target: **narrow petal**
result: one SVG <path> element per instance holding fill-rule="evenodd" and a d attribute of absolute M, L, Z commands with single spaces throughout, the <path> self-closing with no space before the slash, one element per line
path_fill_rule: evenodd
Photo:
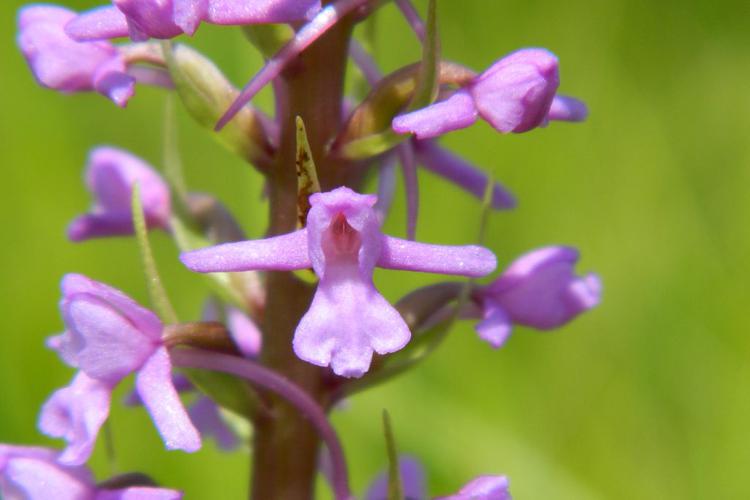
<path fill-rule="evenodd" d="M 180 255 L 180 259 L 186 267 L 193 271 L 200 272 L 230 272 L 256 270 L 276 270 L 285 271 L 309 268 L 312 265 L 308 254 L 307 239 L 307 231 L 303 229 L 295 232 L 259 240 L 254 240 L 225 244 L 184 253 Z"/>
<path fill-rule="evenodd" d="M 218 122 L 215 128 L 219 131 L 230 120 L 266 85 L 278 76 L 289 63 L 347 14 L 357 8 L 367 3 L 368 0 L 338 0 L 324 8 L 307 24 L 298 31 L 295 37 L 274 55 L 266 64 L 250 81 L 242 90 L 239 95 Z"/>
<path fill-rule="evenodd" d="M 207 18 L 209 22 L 216 24 L 233 25 L 267 23 L 289 23 L 306 19 L 315 14 L 321 7 L 321 0 L 208 0 L 209 5 Z"/>
<path fill-rule="evenodd" d="M 378 215 L 381 224 L 385 219 L 390 210 L 392 203 L 396 186 L 396 174 L 395 170 L 396 164 L 396 156 L 392 154 L 387 154 L 382 160 L 378 173 L 377 200 L 374 208 Z"/>
<path fill-rule="evenodd" d="M 85 463 L 91 454 L 100 428 L 107 418 L 109 413 L 111 394 L 111 386 L 89 377 L 84 372 L 79 372 L 69 386 L 62 388 L 55 392 L 42 408 L 38 424 L 41 432 L 53 437 L 63 438 L 68 442 L 68 446 L 60 456 L 59 461 L 64 464 L 77 465 Z"/>
<path fill-rule="evenodd" d="M 588 115 L 588 108 L 584 102 L 572 97 L 560 95 L 556 95 L 553 100 L 547 118 L 550 120 L 555 120 L 577 122 L 584 121 Z"/>
<path fill-rule="evenodd" d="M 337 375 L 348 377 L 361 377 L 369 368 L 373 352 L 385 354 L 402 349 L 410 339 L 409 329 L 397 311 L 380 295 L 371 282 L 364 281 L 357 266 L 353 264 L 349 266 L 327 266 L 326 271 L 319 284 L 310 308 L 300 321 L 293 340 L 294 352 L 303 360 L 321 366 L 330 366 Z"/>
<path fill-rule="evenodd" d="M 191 420 L 203 437 L 209 436 L 213 436 L 219 448 L 225 451 L 229 451 L 235 449 L 239 444 L 239 439 L 235 434 L 222 419 L 217 405 L 209 397 L 201 396 L 188 410 Z"/>
<path fill-rule="evenodd" d="M 17 457 L 10 460 L 3 471 L 3 475 L 11 487 L 11 491 L 17 495 L 10 494 L 6 497 L 3 491 L 3 497 L 9 500 L 16 499 L 33 499 L 78 500 L 89 499 L 94 493 L 94 486 L 82 481 L 63 467 L 57 464 L 34 458 Z"/>
<path fill-rule="evenodd" d="M 84 214 L 74 219 L 69 225 L 67 229 L 67 236 L 70 241 L 75 242 L 80 242 L 95 238 L 105 237 L 128 236 L 134 233 L 132 218 L 124 215 L 108 214 Z"/>
<path fill-rule="evenodd" d="M 396 4 L 402 13 L 414 32 L 421 41 L 424 41 L 425 35 L 425 28 L 424 23 L 410 0 L 396 0 Z"/>
<path fill-rule="evenodd" d="M 382 243 L 382 250 L 377 263 L 378 267 L 405 270 L 472 277 L 482 277 L 494 271 L 497 265 L 496 257 L 491 251 L 483 247 L 474 245 L 458 246 L 435 245 L 409 241 L 384 235 Z"/>
<path fill-rule="evenodd" d="M 257 357 L 260 353 L 262 345 L 262 333 L 258 327 L 245 313 L 234 307 L 227 307 L 227 324 L 232 338 L 242 354 L 246 357 L 252 358 Z"/>
<path fill-rule="evenodd" d="M 172 382 L 171 363 L 166 348 L 162 347 L 151 356 L 138 373 L 136 377 L 136 388 L 146 408 L 150 414 L 165 444 L 168 449 L 178 449 L 188 452 L 197 451 L 201 446 L 201 438 L 191 421 Z"/>
<path fill-rule="evenodd" d="M 128 26 L 126 17 L 120 10 L 113 6 L 104 6 L 84 12 L 78 15 L 65 25 L 65 31 L 68 36 L 75 40 L 80 42 L 98 40 L 104 40 L 128 36 Z"/>
<path fill-rule="evenodd" d="M 476 122 L 478 115 L 473 99 L 467 90 L 459 90 L 447 99 L 418 110 L 395 117 L 392 122 L 392 127 L 394 131 L 401 134 L 412 133 L 419 139 L 426 139 L 439 136 L 450 131 L 466 128 Z"/>
<path fill-rule="evenodd" d="M 501 307 L 489 304 L 484 307 L 483 313 L 484 319 L 475 326 L 480 338 L 488 342 L 494 348 L 500 348 L 510 336 L 512 328 L 512 324 L 508 315 Z"/>
<path fill-rule="evenodd" d="M 488 180 L 488 176 L 479 168 L 459 157 L 440 147 L 433 141 L 415 141 L 415 149 L 418 160 L 424 167 L 448 180 L 478 198 L 483 199 Z M 510 209 L 516 207 L 516 199 L 506 188 L 496 181 L 493 187 L 491 206 L 495 209 Z"/>

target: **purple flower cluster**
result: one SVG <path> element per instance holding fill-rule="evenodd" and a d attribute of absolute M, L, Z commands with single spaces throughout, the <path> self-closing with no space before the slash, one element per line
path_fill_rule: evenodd
<path fill-rule="evenodd" d="M 425 23 L 408 0 L 396 2 L 425 48 L 422 62 L 383 76 L 359 44 L 350 45 L 353 26 L 373 13 L 382 2 L 371 0 L 115 0 L 110 4 L 78 14 L 60 6 L 29 5 L 18 16 L 18 45 L 40 85 L 66 93 L 96 90 L 123 108 L 134 93 L 137 82 L 173 89 L 193 119 L 220 132 L 216 137 L 264 174 L 269 203 L 269 237 L 246 240 L 235 217 L 212 196 L 189 194 L 177 168 L 166 181 L 144 160 L 120 148 L 98 147 L 90 153 L 84 177 L 94 200 L 91 209 L 71 222 L 67 238 L 76 242 L 95 238 L 138 235 L 156 314 L 117 289 L 75 273 L 63 277 L 60 309 L 66 330 L 46 342 L 76 373 L 69 385 L 56 391 L 41 409 L 39 430 L 68 444 L 63 451 L 0 444 L 0 492 L 5 498 L 180 499 L 181 492 L 160 488 L 139 476 L 96 482 L 85 465 L 109 414 L 113 390 L 132 374 L 136 385 L 126 403 L 146 408 L 167 448 L 195 452 L 209 435 L 225 450 L 237 449 L 241 438 L 225 417 L 228 411 L 256 425 L 256 447 L 288 446 L 275 454 L 308 460 L 297 477 L 285 469 L 291 462 L 256 461 L 254 497 L 272 499 L 283 485 L 264 483 L 283 476 L 288 498 L 307 498 L 320 440 L 326 447 L 335 499 L 352 499 L 341 444 L 325 414 L 340 398 L 412 367 L 420 347 L 413 337 L 429 338 L 434 327 L 450 328 L 456 318 L 474 320 L 480 337 L 496 349 L 506 342 L 514 325 L 543 330 L 558 328 L 600 303 L 601 283 L 596 274 L 576 275 L 578 250 L 563 246 L 542 247 L 520 257 L 488 285 L 474 282 L 495 272 L 498 260 L 490 249 L 477 245 L 450 246 L 415 241 L 418 201 L 417 163 L 481 199 L 489 189 L 487 204 L 494 209 L 513 209 L 516 197 L 482 170 L 441 147 L 435 138 L 484 120 L 500 133 L 520 133 L 546 126 L 550 120 L 582 121 L 588 108 L 577 99 L 560 95 L 558 58 L 546 49 L 524 48 L 502 57 L 481 74 L 438 58 L 428 47 L 436 45 L 434 0 Z M 152 41 L 193 34 L 204 23 L 242 26 L 267 62 L 241 91 L 234 88 L 211 61 L 187 47 Z M 155 267 L 144 230 L 160 229 L 173 239 L 188 270 L 209 274 L 212 307 L 195 322 L 178 322 Z M 374 268 L 466 277 L 466 283 L 441 283 L 411 292 L 393 306 L 375 287 Z M 395 189 L 394 164 L 398 160 L 403 168 L 408 210 L 406 239 L 385 234 L 382 229 Z M 510 500 L 506 476 L 479 476 L 445 499 Z M 406 498 L 426 498 L 424 474 L 419 463 L 406 458 L 398 464 Z M 372 89 L 368 96 L 344 95 L 344 71 L 351 57 Z M 246 105 L 268 83 L 274 83 L 277 115 L 271 118 Z M 378 477 L 364 498 L 378 500 L 388 497 L 386 475 Z M 379 173 L 378 195 L 364 193 L 367 171 Z M 435 99 L 420 98 L 421 86 L 433 87 Z M 307 137 L 300 116 L 316 129 Z M 270 30 L 258 25 L 287 25 Z M 227 384 L 226 374 L 240 380 Z"/>

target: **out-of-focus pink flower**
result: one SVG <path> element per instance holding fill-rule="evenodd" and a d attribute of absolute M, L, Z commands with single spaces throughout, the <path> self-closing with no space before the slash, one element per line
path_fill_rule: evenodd
<path fill-rule="evenodd" d="M 135 78 L 127 74 L 125 61 L 116 48 L 110 42 L 98 42 L 80 43 L 70 38 L 64 31 L 64 26 L 77 15 L 74 12 L 64 8 L 50 5 L 31 5 L 20 9 L 18 17 L 18 33 L 17 42 L 35 77 L 41 86 L 69 93 L 94 90 L 106 96 L 119 106 L 124 107 L 129 99 L 134 94 Z"/>
<path fill-rule="evenodd" d="M 195 451 L 201 447 L 200 435 L 191 422 L 173 384 L 170 358 L 162 339 L 163 324 L 155 314 L 139 305 L 120 291 L 77 274 L 69 274 L 62 281 L 63 297 L 60 306 L 67 330 L 62 334 L 48 340 L 48 345 L 59 353 L 66 363 L 80 370 L 70 386 L 57 390 L 43 408 L 39 422 L 40 429 L 49 436 L 65 438 L 69 446 L 59 459 L 65 464 L 82 464 L 88 459 L 100 427 L 107 418 L 112 390 L 126 375 L 136 373 L 136 390 L 152 418 L 168 449 L 179 449 L 190 452 Z"/>
<path fill-rule="evenodd" d="M 154 169 L 143 160 L 123 150 L 111 147 L 99 147 L 91 151 L 86 168 L 85 179 L 87 187 L 94 197 L 94 203 L 90 212 L 74 219 L 68 229 L 68 237 L 73 241 L 80 241 L 92 238 L 134 234 L 131 209 L 132 190 L 137 182 L 139 186 L 141 202 L 147 227 L 168 229 L 171 212 L 170 192 L 168 185 Z"/>
<path fill-rule="evenodd" d="M 69 23 L 65 30 L 75 40 L 100 40 L 128 36 L 137 41 L 145 40 L 149 38 L 170 39 L 185 33 L 191 35 L 196 31 L 201 22 L 223 25 L 236 25 L 278 23 L 289 23 L 306 19 L 322 8 L 320 0 L 113 0 L 113 6 L 104 6 L 82 13 Z"/>
<path fill-rule="evenodd" d="M 581 277 L 574 275 L 574 267 L 580 256 L 575 248 L 559 246 L 539 248 L 522 256 L 512 263 L 493 283 L 478 290 L 475 298 L 480 305 L 482 321 L 477 324 L 476 328 L 480 336 L 494 347 L 500 347 L 510 335 L 513 323 L 542 330 L 560 327 L 581 313 L 597 305 L 601 298 L 601 280 L 594 272 Z"/>

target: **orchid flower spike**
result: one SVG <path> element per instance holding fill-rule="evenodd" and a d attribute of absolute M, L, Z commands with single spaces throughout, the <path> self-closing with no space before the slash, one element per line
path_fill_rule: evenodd
<path fill-rule="evenodd" d="M 50 5 L 31 5 L 21 9 L 18 16 L 18 44 L 34 76 L 40 85 L 66 93 L 89 91 L 94 90 L 107 97 L 120 107 L 124 107 L 133 95 L 136 79 L 128 74 L 125 61 L 115 46 L 108 42 L 80 43 L 68 37 L 63 27 L 76 16 L 75 12 L 64 8 Z"/>
<path fill-rule="evenodd" d="M 79 41 L 90 40 L 100 40 L 128 36 L 135 41 L 142 41 L 149 38 L 170 39 L 183 34 L 193 35 L 201 22 L 223 25 L 236 25 L 295 22 L 311 17 L 321 8 L 320 0 L 113 0 L 113 6 L 96 8 L 83 13 L 67 25 L 66 30 L 71 37 Z"/>
<path fill-rule="evenodd" d="M 170 192 L 167 184 L 154 169 L 143 160 L 123 150 L 111 147 L 99 147 L 91 151 L 88 160 L 85 175 L 86 186 L 95 198 L 91 212 L 75 218 L 68 228 L 68 238 L 73 241 L 80 241 L 100 237 L 128 235 L 134 234 L 131 210 L 131 198 L 134 185 L 138 184 L 147 227 L 151 229 L 159 228 L 168 230 L 171 211 Z"/>
<path fill-rule="evenodd" d="M 404 499 L 421 499 L 428 498 L 427 493 L 425 472 L 420 462 L 413 458 L 406 456 L 401 456 L 398 460 L 398 467 Z M 388 490 L 389 486 L 389 482 L 388 471 L 383 471 L 374 479 L 368 488 L 364 496 L 364 500 L 385 500 L 389 498 Z"/>
<path fill-rule="evenodd" d="M 582 121 L 587 117 L 586 105 L 574 98 L 555 95 L 559 85 L 558 58 L 548 50 L 531 48 L 516 51 L 499 60 L 465 87 L 458 90 L 446 99 L 421 109 L 395 117 L 392 123 L 393 130 L 398 133 L 413 133 L 420 139 L 425 139 L 470 126 L 480 117 L 501 133 L 521 133 L 546 124 L 550 120 Z"/>
<path fill-rule="evenodd" d="M 123 488 L 107 487 L 95 483 L 92 473 L 86 466 L 69 466 L 58 462 L 59 453 L 55 450 L 46 448 L 8 445 L 0 444 L 0 498 L 12 499 L 102 500 L 130 499 L 147 500 L 178 500 L 182 498 L 182 493 L 175 490 L 146 486 L 132 486 Z"/>
<path fill-rule="evenodd" d="M 67 364 L 80 370 L 70 385 L 55 392 L 43 407 L 39 422 L 40 431 L 50 436 L 64 438 L 69 445 L 60 458 L 61 463 L 78 465 L 85 462 L 90 455 L 99 430 L 108 415 L 112 390 L 126 375 L 136 373 L 136 390 L 152 418 L 168 449 L 179 449 L 190 452 L 198 450 L 201 445 L 200 435 L 191 422 L 180 400 L 172 381 L 172 367 L 167 349 L 162 340 L 163 324 L 153 312 L 142 307 L 120 291 L 77 274 L 68 274 L 62 281 L 63 296 L 60 307 L 67 328 L 64 334 L 48 339 L 48 346 L 57 351 Z"/>
<path fill-rule="evenodd" d="M 510 335 L 513 323 L 542 330 L 553 329 L 562 326 L 581 313 L 598 305 L 601 298 L 601 281 L 597 274 L 590 273 L 580 278 L 574 274 L 574 267 L 579 257 L 578 250 L 568 247 L 550 246 L 527 253 L 516 260 L 491 285 L 478 289 L 474 298 L 480 307 L 482 320 L 476 326 L 479 336 L 496 348 L 501 347 Z"/>
<path fill-rule="evenodd" d="M 374 208 L 377 196 L 358 194 L 344 186 L 329 192 L 317 193 L 310 197 L 311 209 L 308 215 L 306 228 L 287 234 L 264 239 L 225 244 L 182 254 L 180 259 L 189 269 L 199 272 L 224 272 L 258 270 L 298 270 L 312 267 L 320 279 L 312 304 L 296 329 L 293 344 L 294 351 L 301 359 L 320 366 L 331 366 L 336 374 L 348 377 L 361 377 L 369 368 L 373 353 L 386 354 L 402 349 L 410 339 L 409 329 L 397 311 L 379 294 L 372 281 L 374 267 L 477 277 L 483 276 L 495 270 L 496 258 L 488 249 L 477 246 L 442 246 L 413 242 L 384 235 L 380 228 L 380 220 Z"/>

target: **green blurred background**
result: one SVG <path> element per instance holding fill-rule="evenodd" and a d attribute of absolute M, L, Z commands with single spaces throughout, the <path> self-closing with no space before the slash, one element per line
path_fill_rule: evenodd
<path fill-rule="evenodd" d="M 665 499 L 750 498 L 746 469 L 750 461 L 750 342 L 746 328 L 750 198 L 750 35 L 747 5 L 740 2 L 554 1 L 443 0 L 439 8 L 444 55 L 480 70 L 503 54 L 522 46 L 546 46 L 561 57 L 561 92 L 582 97 L 590 105 L 591 119 L 579 125 L 553 123 L 548 128 L 517 136 L 501 136 L 483 124 L 449 135 L 443 142 L 484 167 L 508 185 L 521 201 L 517 211 L 492 216 L 488 241 L 504 264 L 530 248 L 553 243 L 573 244 L 582 250 L 581 270 L 597 270 L 606 286 L 602 306 L 557 332 L 543 334 L 518 328 L 504 348 L 495 352 L 477 338 L 469 324 L 462 324 L 424 366 L 391 384 L 356 397 L 334 416 L 349 458 L 354 486 L 359 493 L 385 462 L 379 411 L 389 408 L 401 450 L 425 462 L 432 494 L 450 492 L 480 473 L 507 473 L 517 499 Z M 51 444 L 35 431 L 40 403 L 73 375 L 42 342 L 63 327 L 57 309 L 59 279 L 65 272 L 78 271 L 122 289 L 145 303 L 147 299 L 134 241 L 124 238 L 73 245 L 63 237 L 66 224 L 90 204 L 80 176 L 88 148 L 101 143 L 126 147 L 159 166 L 164 92 L 142 87 L 124 111 L 96 94 L 65 96 L 37 87 L 14 44 L 15 14 L 22 1 L 4 0 L 0 12 L 0 162 L 3 172 L 0 319 L 0 442 Z M 211 441 L 195 456 L 165 451 L 145 412 L 114 406 L 112 420 L 118 470 L 145 470 L 167 485 L 185 488 L 188 498 L 244 498 L 247 483 L 247 453 L 219 454 Z M 259 176 L 215 143 L 181 111 L 180 135 L 190 187 L 220 194 L 253 238 L 262 234 L 266 215 Z M 419 239 L 444 243 L 465 243 L 477 237 L 479 203 L 423 172 Z M 259 68 L 260 60 L 236 29 L 203 26 L 190 42 L 213 57 L 238 85 Z M 183 319 L 196 318 L 205 292 L 202 281 L 179 266 L 170 239 L 161 233 L 152 238 L 167 285 Z M 379 61 L 387 70 L 418 59 L 419 47 L 391 4 L 379 14 Z M 375 281 L 392 300 L 434 277 L 381 271 Z M 402 193 L 386 229 L 404 234 Z M 93 463 L 101 478 L 109 470 L 100 441 Z M 68 0 L 65 4 L 79 10 L 97 2 Z M 257 101 L 267 107 L 270 96 L 266 90 Z"/>

